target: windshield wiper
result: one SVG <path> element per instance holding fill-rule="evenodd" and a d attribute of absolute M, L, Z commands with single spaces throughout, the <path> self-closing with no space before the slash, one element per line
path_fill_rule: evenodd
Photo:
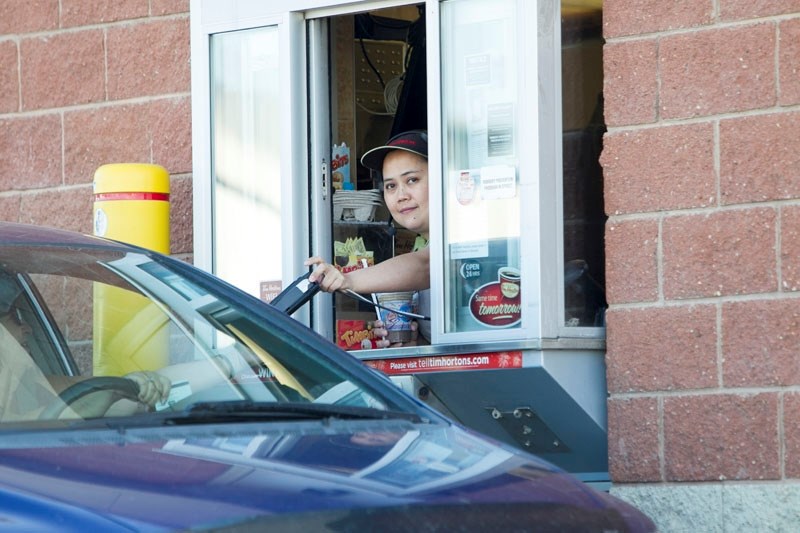
<path fill-rule="evenodd" d="M 361 419 L 376 420 L 399 419 L 417 423 L 422 423 L 421 417 L 415 413 L 396 411 L 390 411 L 367 407 L 293 402 L 287 403 L 265 402 L 255 402 L 247 400 L 236 400 L 220 402 L 197 402 L 178 412 L 174 412 L 169 419 L 171 423 L 195 423 L 201 420 L 205 422 L 210 420 L 219 421 L 225 421 L 230 419 L 283 420 L 311 419 L 315 420 L 334 419 Z"/>
<path fill-rule="evenodd" d="M 248 400 L 234 400 L 230 401 L 197 402 L 182 410 L 153 412 L 120 417 L 102 417 L 67 421 L 70 428 L 105 428 L 123 431 L 128 428 L 154 426 L 241 422 L 264 422 L 314 420 L 324 421 L 337 420 L 403 420 L 415 423 L 430 423 L 429 419 L 422 417 L 415 413 L 398 411 L 390 411 L 367 407 L 293 402 L 282 403 L 274 402 L 255 402 Z"/>

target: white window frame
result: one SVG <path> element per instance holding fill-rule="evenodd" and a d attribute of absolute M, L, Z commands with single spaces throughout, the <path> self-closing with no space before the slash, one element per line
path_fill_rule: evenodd
<path fill-rule="evenodd" d="M 191 0 L 194 208 L 194 262 L 200 267 L 213 272 L 211 231 L 213 219 L 211 195 L 209 85 L 209 37 L 215 33 L 275 25 L 279 27 L 281 52 L 282 93 L 290 101 L 282 107 L 281 126 L 287 140 L 281 154 L 281 174 L 292 178 L 283 191 L 283 228 L 290 228 L 282 261 L 283 282 L 286 286 L 301 270 L 303 261 L 310 251 L 308 206 L 303 204 L 314 192 L 314 184 L 309 191 L 308 107 L 306 22 L 312 19 L 403 5 L 425 3 L 427 27 L 429 165 L 434 176 L 442 172 L 441 84 L 439 34 L 439 0 L 412 1 L 404 0 Z M 561 117 L 561 50 L 559 1 L 550 0 L 546 3 L 523 0 L 519 2 L 520 47 L 529 53 L 519 53 L 520 96 L 519 109 L 524 119 L 519 131 L 520 145 L 537 148 L 520 152 L 519 165 L 520 189 L 526 196 L 523 206 L 534 205 L 539 209 L 522 209 L 521 268 L 523 283 L 523 320 L 520 328 L 492 331 L 443 333 L 444 297 L 442 291 L 432 291 L 433 342 L 430 352 L 457 345 L 464 347 L 489 343 L 525 348 L 586 346 L 586 340 L 604 342 L 605 328 L 564 326 L 564 270 Z M 444 288 L 443 214 L 441 209 L 431 210 L 431 286 Z M 442 182 L 432 178 L 430 193 L 431 206 L 442 206 Z M 307 309 L 295 316 L 305 322 L 310 321 Z M 525 98 L 534 91 L 538 98 Z"/>

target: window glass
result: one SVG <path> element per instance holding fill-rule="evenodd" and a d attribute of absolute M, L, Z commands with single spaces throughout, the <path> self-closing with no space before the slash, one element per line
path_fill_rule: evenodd
<path fill-rule="evenodd" d="M 605 310 L 604 233 L 603 176 L 599 161 L 604 130 L 602 90 L 603 83 L 602 40 L 602 0 L 562 0 L 562 64 L 563 188 L 565 287 L 565 307 L 564 326 L 603 327 Z"/>
<path fill-rule="evenodd" d="M 264 231 L 264 228 L 281 228 L 281 188 L 283 178 L 280 171 L 280 81 L 278 28 L 274 26 L 212 35 L 211 40 L 211 96 L 213 229 L 214 233 L 213 248 L 214 273 L 254 295 L 260 295 L 261 281 L 281 281 L 282 231 Z"/>
<path fill-rule="evenodd" d="M 518 40 L 516 32 L 517 0 L 462 0 L 443 2 L 441 8 L 443 192 L 445 279 L 445 332 L 465 332 L 520 327 L 521 312 L 520 247 L 520 221 L 518 115 Z"/>
<path fill-rule="evenodd" d="M 122 255 L 99 248 L 82 251 L 64 247 L 13 246 L 0 257 L 0 354 L 4 369 L 0 376 L 0 427 L 6 422 L 105 417 L 140 416 L 172 413 L 176 416 L 191 416 L 190 409 L 212 409 L 215 402 L 243 402 L 273 410 L 275 402 L 295 405 L 284 414 L 323 409 L 321 405 L 404 410 L 402 394 L 391 400 L 396 390 L 392 386 L 381 392 L 363 379 L 370 374 L 359 365 L 327 356 L 327 346 L 301 341 L 302 329 L 285 328 L 288 318 L 248 305 L 243 295 L 211 278 L 200 276 L 180 262 L 133 252 Z"/>

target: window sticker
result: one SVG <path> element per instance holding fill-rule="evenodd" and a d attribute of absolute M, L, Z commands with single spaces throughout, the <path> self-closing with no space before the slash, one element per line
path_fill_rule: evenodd
<path fill-rule="evenodd" d="M 459 259 L 466 259 L 486 257 L 489 255 L 489 250 L 488 241 L 484 240 L 478 241 L 451 244 L 450 249 L 450 259 L 456 260 Z"/>
<path fill-rule="evenodd" d="M 464 70 L 465 74 L 465 86 L 485 85 L 491 83 L 491 59 L 488 53 L 465 56 L 464 60 L 465 62 Z"/>
<path fill-rule="evenodd" d="M 483 167 L 480 171 L 481 195 L 484 200 L 504 199 L 516 197 L 516 172 L 514 166 L 498 165 Z"/>
<path fill-rule="evenodd" d="M 475 197 L 476 191 L 476 177 L 472 171 L 468 170 L 462 170 L 456 173 L 456 179 L 455 188 L 457 201 L 462 205 L 467 205 L 471 203 Z"/>
<path fill-rule="evenodd" d="M 489 157 L 510 156 L 514 154 L 514 105 L 510 103 L 490 104 L 487 110 L 487 119 L 488 133 L 487 137 Z"/>
<path fill-rule="evenodd" d="M 477 289 L 470 298 L 469 307 L 472 317 L 481 324 L 493 328 L 502 328 L 517 325 L 521 319 L 520 280 L 520 273 L 518 269 L 509 266 L 505 266 L 498 269 L 497 280 L 484 285 Z"/>

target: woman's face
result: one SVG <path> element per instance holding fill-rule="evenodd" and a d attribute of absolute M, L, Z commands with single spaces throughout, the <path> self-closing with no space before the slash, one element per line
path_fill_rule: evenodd
<path fill-rule="evenodd" d="M 402 150 L 396 150 L 389 153 L 385 158 L 383 164 L 383 192 L 385 202 L 393 218 L 398 224 L 427 238 L 429 231 L 428 174 L 428 164 L 427 159 L 416 154 Z"/>

